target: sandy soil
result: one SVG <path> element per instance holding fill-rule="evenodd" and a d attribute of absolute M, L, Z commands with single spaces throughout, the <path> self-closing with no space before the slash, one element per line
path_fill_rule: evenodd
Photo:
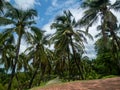
<path fill-rule="evenodd" d="M 82 81 L 68 82 L 70 83 L 61 84 L 53 85 L 42 88 L 36 89 L 34 90 L 120 90 L 120 77 L 115 77 L 117 78 L 111 78 L 96 80 L 92 80 Z"/>

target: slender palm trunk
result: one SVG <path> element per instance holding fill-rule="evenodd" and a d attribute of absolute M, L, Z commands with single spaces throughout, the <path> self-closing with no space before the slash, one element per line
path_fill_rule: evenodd
<path fill-rule="evenodd" d="M 71 77 L 70 73 L 71 75 L 70 64 L 70 53 L 69 46 L 67 46 L 68 52 L 67 50 L 68 56 L 68 67 L 69 73 L 68 71 L 69 75 L 69 80 L 68 78 L 69 82 Z"/>
<path fill-rule="evenodd" d="M 37 74 L 37 72 L 39 68 L 39 64 L 38 64 L 36 69 L 31 79 L 29 84 L 29 88 L 31 88 L 32 84 L 34 79 Z"/>
<path fill-rule="evenodd" d="M 79 71 L 79 73 L 81 76 L 82 81 L 84 78 L 82 72 L 82 70 L 81 65 L 80 67 L 78 61 L 77 63 L 76 52 L 73 45 L 72 38 L 70 35 L 70 40 L 71 44 L 74 57 L 75 62 L 77 67 Z"/>
<path fill-rule="evenodd" d="M 18 40 L 16 50 L 15 62 L 14 62 L 11 75 L 10 80 L 8 84 L 8 86 L 7 90 L 11 90 L 12 82 L 15 75 L 15 71 L 18 60 L 19 53 L 21 40 L 22 36 L 21 33 L 18 38 Z"/>

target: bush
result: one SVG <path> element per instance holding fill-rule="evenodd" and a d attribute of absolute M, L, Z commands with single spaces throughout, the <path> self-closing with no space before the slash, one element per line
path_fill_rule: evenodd
<path fill-rule="evenodd" d="M 86 77 L 87 80 L 92 79 L 99 79 L 100 77 L 99 73 L 98 75 L 93 69 Z"/>

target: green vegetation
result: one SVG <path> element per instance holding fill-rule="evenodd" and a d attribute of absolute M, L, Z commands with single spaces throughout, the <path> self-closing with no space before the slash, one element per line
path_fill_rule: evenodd
<path fill-rule="evenodd" d="M 54 29 L 57 31 L 52 35 L 46 35 L 43 30 L 35 26 L 34 26 L 36 22 L 34 17 L 37 17 L 37 11 L 32 9 L 25 11 L 16 8 L 9 3 L 4 1 L 5 0 L 0 0 L 0 15 L 0 26 L 12 25 L 10 28 L 6 28 L 0 32 L 0 65 L 4 66 L 0 70 L 0 90 L 24 90 L 32 88 L 32 87 L 48 85 L 55 83 L 58 83 L 79 80 L 85 80 L 105 78 L 112 77 L 120 75 L 120 37 L 119 35 L 120 31 L 117 18 L 111 11 L 111 9 L 119 11 L 120 9 L 120 1 L 116 1 L 113 5 L 110 4 L 109 0 L 85 0 L 81 3 L 81 7 L 85 10 L 83 17 L 77 22 L 72 14 L 69 10 L 64 11 L 63 15 L 57 16 L 55 20 L 51 25 L 51 30 Z M 98 38 L 95 44 L 95 49 L 97 54 L 95 59 L 92 60 L 85 56 L 85 48 L 84 43 L 87 43 L 87 38 L 93 39 L 92 35 L 88 33 L 89 28 L 97 22 L 99 17 L 101 22 L 97 27 L 98 33 L 96 36 Z M 28 45 L 25 51 L 21 53 L 20 50 L 21 40 L 25 40 Z M 51 50 L 48 46 L 54 45 L 54 50 Z M 79 29 L 81 27 L 85 27 L 87 31 Z"/>

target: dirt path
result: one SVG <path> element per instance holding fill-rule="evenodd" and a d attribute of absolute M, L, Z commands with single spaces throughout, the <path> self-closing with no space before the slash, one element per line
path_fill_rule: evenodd
<path fill-rule="evenodd" d="M 120 77 L 115 77 L 117 78 L 111 78 L 105 79 L 95 80 L 83 81 L 79 81 L 73 82 L 62 84 L 56 85 L 48 86 L 44 88 L 34 89 L 37 90 L 120 90 Z"/>

